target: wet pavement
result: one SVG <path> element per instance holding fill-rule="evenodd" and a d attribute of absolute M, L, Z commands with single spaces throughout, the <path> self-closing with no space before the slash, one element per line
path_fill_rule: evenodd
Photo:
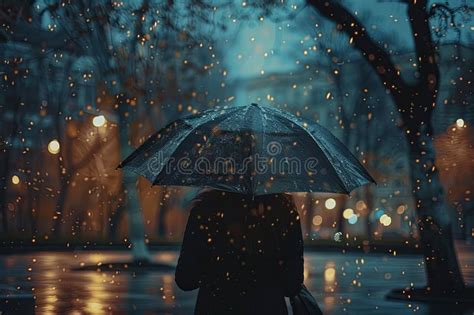
<path fill-rule="evenodd" d="M 43 314 L 192 314 L 197 292 L 182 292 L 175 286 L 173 271 L 156 271 L 135 273 L 127 271 L 117 272 L 78 271 L 73 269 L 85 265 L 130 260 L 130 253 L 122 251 L 76 251 L 74 252 L 37 252 L 24 254 L 0 255 L 0 283 L 31 292 L 35 295 L 36 313 Z M 423 314 L 456 314 L 463 315 L 474 314 L 474 306 L 461 308 L 436 304 L 432 305 L 402 301 L 387 300 L 385 296 L 391 289 L 409 286 L 424 286 L 425 278 L 421 256 L 411 255 L 398 256 L 378 254 L 324 252 L 308 252 L 305 257 L 305 283 L 314 295 L 326 315 L 345 314 Z M 465 278 L 470 285 L 474 285 L 474 250 L 465 246 L 460 248 L 460 261 Z M 155 260 L 175 265 L 178 251 L 174 250 L 164 250 L 154 254 Z"/>

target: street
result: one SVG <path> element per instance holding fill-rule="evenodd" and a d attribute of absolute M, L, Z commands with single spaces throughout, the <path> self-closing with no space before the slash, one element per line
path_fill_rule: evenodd
<path fill-rule="evenodd" d="M 136 273 L 127 271 L 113 272 L 79 271 L 73 269 L 86 265 L 130 260 L 131 256 L 127 251 L 90 251 L 56 252 L 51 251 L 0 256 L 0 282 L 22 290 L 31 291 L 36 297 L 37 314 L 192 314 L 197 291 L 183 292 L 174 284 L 174 275 L 172 271 L 147 271 Z M 456 308 L 452 306 L 434 305 L 388 300 L 384 297 L 391 289 L 409 286 L 424 286 L 425 278 L 421 256 L 413 255 L 392 256 L 381 254 L 322 252 L 311 251 L 305 255 L 305 284 L 314 295 L 326 315 L 347 314 L 467 314 L 474 314 L 474 308 Z M 461 264 L 465 279 L 470 285 L 474 284 L 474 252 L 466 247 L 459 247 Z M 163 250 L 154 254 L 155 260 L 174 265 L 177 258 L 177 250 Z"/>

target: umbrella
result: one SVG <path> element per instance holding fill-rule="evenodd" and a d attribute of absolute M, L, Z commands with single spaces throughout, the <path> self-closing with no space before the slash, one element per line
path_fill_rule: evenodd
<path fill-rule="evenodd" d="M 375 181 L 360 163 L 342 143 L 326 129 L 318 124 L 295 116 L 287 112 L 272 107 L 253 104 L 246 106 L 218 106 L 200 113 L 176 120 L 153 135 L 118 166 L 131 171 L 146 178 L 154 184 L 161 185 L 196 186 L 247 194 L 255 196 L 283 192 L 332 192 L 349 194 L 356 187 Z"/>

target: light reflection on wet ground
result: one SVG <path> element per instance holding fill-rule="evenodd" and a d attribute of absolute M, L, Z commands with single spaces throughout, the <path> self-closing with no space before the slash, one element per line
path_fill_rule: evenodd
<path fill-rule="evenodd" d="M 192 314 L 197 292 L 186 293 L 179 290 L 175 285 L 173 272 L 156 271 L 139 273 L 117 272 L 76 271 L 71 269 L 83 265 L 111 262 L 126 261 L 131 258 L 127 252 L 91 252 L 82 251 L 78 252 L 41 252 L 0 256 L 0 283 L 32 291 L 36 297 L 37 314 Z M 384 296 L 390 289 L 404 287 L 412 283 L 416 286 L 422 286 L 425 282 L 421 256 L 391 256 L 379 254 L 320 252 L 310 252 L 306 254 L 305 273 L 305 283 L 312 292 L 326 315 L 339 314 L 457 314 L 463 315 L 474 314 L 474 308 L 459 310 L 449 307 L 386 300 Z M 474 285 L 474 252 L 465 247 L 461 249 L 460 259 L 465 277 L 469 284 Z M 155 260 L 174 264 L 177 258 L 177 251 L 168 250 L 155 254 Z"/>

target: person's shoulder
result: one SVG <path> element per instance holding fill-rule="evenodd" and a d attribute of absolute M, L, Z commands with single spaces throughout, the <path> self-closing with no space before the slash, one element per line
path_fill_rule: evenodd
<path fill-rule="evenodd" d="M 213 205 L 217 200 L 219 198 L 219 194 L 217 191 L 209 189 L 203 189 L 195 196 L 191 202 L 191 214 L 205 214 L 209 212 L 213 207 Z"/>

